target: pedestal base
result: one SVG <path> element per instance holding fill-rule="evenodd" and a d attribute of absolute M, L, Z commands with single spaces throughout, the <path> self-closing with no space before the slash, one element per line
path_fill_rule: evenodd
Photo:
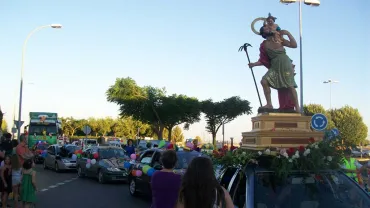
<path fill-rule="evenodd" d="M 242 148 L 252 149 L 257 150 L 263 150 L 270 147 L 287 148 L 292 147 L 305 146 L 309 143 L 309 139 L 312 138 L 316 141 L 322 140 L 324 133 L 320 132 L 312 131 L 310 127 L 311 117 L 307 116 L 303 116 L 299 114 L 295 113 L 265 113 L 252 118 L 252 131 L 242 133 L 243 138 L 242 141 Z"/>

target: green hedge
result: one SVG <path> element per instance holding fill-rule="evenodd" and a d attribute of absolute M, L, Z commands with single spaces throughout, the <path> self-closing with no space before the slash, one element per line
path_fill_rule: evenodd
<path fill-rule="evenodd" d="M 73 136 L 68 138 L 71 140 L 73 140 L 84 139 L 87 137 L 85 136 Z M 90 136 L 88 137 L 86 138 L 90 139 L 97 139 L 101 137 L 96 137 Z"/>

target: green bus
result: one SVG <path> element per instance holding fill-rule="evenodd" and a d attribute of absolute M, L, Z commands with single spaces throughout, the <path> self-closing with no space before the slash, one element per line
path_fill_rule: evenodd
<path fill-rule="evenodd" d="M 49 144 L 49 145 L 56 144 L 57 144 L 58 140 L 62 133 L 61 127 L 61 123 L 58 117 L 57 113 L 43 112 L 30 112 L 30 122 L 28 128 L 28 145 L 29 147 L 33 147 L 36 143 L 41 142 L 45 142 Z"/>

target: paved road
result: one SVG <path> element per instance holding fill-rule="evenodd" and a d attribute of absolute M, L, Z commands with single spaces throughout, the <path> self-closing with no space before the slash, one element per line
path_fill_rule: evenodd
<path fill-rule="evenodd" d="M 37 174 L 37 182 L 39 191 L 37 194 L 38 201 L 36 205 L 39 208 L 54 208 L 77 207 L 102 208 L 114 208 L 124 207 L 147 208 L 151 207 L 148 199 L 139 198 L 135 198 L 130 195 L 128 191 L 128 184 L 99 184 L 95 179 L 81 178 L 77 178 L 77 173 L 57 173 L 51 170 L 45 170 L 38 164 L 36 168 Z"/>

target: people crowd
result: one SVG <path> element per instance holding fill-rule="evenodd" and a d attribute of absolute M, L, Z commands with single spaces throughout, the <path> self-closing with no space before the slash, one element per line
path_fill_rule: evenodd
<path fill-rule="evenodd" d="M 19 207 L 28 208 L 32 206 L 36 202 L 36 198 L 35 194 L 37 190 L 36 181 L 36 173 L 33 169 L 34 165 L 33 160 L 33 156 L 32 152 L 28 148 L 27 141 L 24 135 L 21 135 L 19 145 L 17 140 L 12 139 L 12 135 L 6 132 L 1 139 L 0 148 L 0 156 L 1 168 L 0 175 L 1 207 L 5 208 L 8 207 L 12 207 L 8 203 L 8 199 L 10 195 L 12 195 L 13 201 L 13 207 L 17 208 Z"/>

